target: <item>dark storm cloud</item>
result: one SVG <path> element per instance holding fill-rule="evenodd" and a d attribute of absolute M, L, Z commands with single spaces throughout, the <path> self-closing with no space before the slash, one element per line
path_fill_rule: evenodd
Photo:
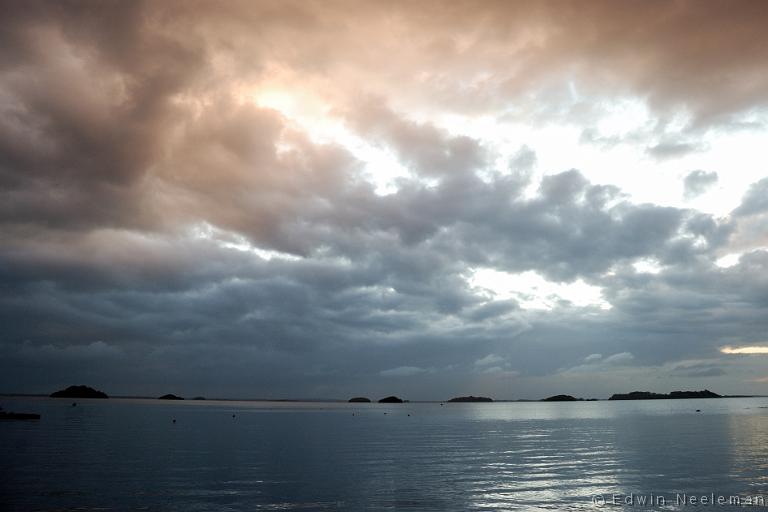
<path fill-rule="evenodd" d="M 480 204 L 487 215 L 474 217 L 474 222 L 458 222 L 452 236 L 443 236 L 447 251 L 454 236 L 465 259 L 479 265 L 495 266 L 512 272 L 534 269 L 555 280 L 568 282 L 580 276 L 588 276 L 604 272 L 618 260 L 655 256 L 664 257 L 665 243 L 672 238 L 680 227 L 686 213 L 680 210 L 649 205 L 634 205 L 624 202 L 609 206 L 609 202 L 620 195 L 616 188 L 590 184 L 578 171 L 572 170 L 557 175 L 545 177 L 541 185 L 538 197 L 528 200 L 509 201 L 508 197 L 500 197 L 497 203 L 488 202 L 495 196 L 488 189 L 497 188 L 497 184 L 476 184 L 476 192 L 463 201 Z"/>
<path fill-rule="evenodd" d="M 45 391 L 87 379 L 112 392 L 157 394 L 159 385 L 190 394 L 245 396 L 324 396 L 408 394 L 413 398 L 444 398 L 473 386 L 506 396 L 541 393 L 539 384 L 510 391 L 510 379 L 552 375 L 600 352 L 603 364 L 625 368 L 713 356 L 724 338 L 752 343 L 766 331 L 766 252 L 754 246 L 734 268 L 720 269 L 712 263 L 732 238 L 765 211 L 763 182 L 756 183 L 729 220 L 693 211 L 630 202 L 618 188 L 594 183 L 577 170 L 548 174 L 538 185 L 531 181 L 538 156 L 521 141 L 502 173 L 481 140 L 452 133 L 398 106 L 406 104 L 496 114 L 523 97 L 560 94 L 551 83 L 570 73 L 591 91 L 619 90 L 650 97 L 653 107 L 685 106 L 701 124 L 764 104 L 766 85 L 762 54 L 764 3 L 744 3 L 739 10 L 725 4 L 557 3 L 418 4 L 135 2 L 5 2 L 0 26 L 0 277 L 0 391 Z M 411 172 L 390 195 L 379 195 L 360 173 L 365 164 L 336 143 L 319 143 L 281 113 L 246 100 L 277 74 L 288 84 L 319 88 L 352 133 L 391 153 Z M 561 301 L 552 311 L 525 311 L 513 297 L 490 300 L 468 284 L 473 269 L 486 267 L 513 273 L 533 271 L 557 283 L 583 282 L 600 287 L 614 309 L 579 308 Z M 665 268 L 657 275 L 641 274 L 631 266 L 640 260 L 658 261 Z M 685 370 L 716 378 L 719 364 Z M 555 103 L 537 112 L 545 117 L 559 109 Z"/>
<path fill-rule="evenodd" d="M 174 94 L 194 89 L 196 77 L 206 72 L 204 50 L 193 38 L 182 42 L 153 34 L 148 27 L 153 17 L 144 15 L 141 3 L 10 3 L 2 21 L 7 55 L 0 70 L 0 109 L 0 180 L 3 184 L 1 213 L 4 222 L 33 222 L 64 227 L 111 225 L 143 225 L 151 220 L 143 176 L 158 158 L 180 113 L 170 100 Z"/>
<path fill-rule="evenodd" d="M 197 357 L 217 364 L 197 363 L 199 378 L 210 383 L 217 368 L 229 368 L 226 358 L 250 359 L 263 375 L 292 374 L 295 384 L 276 387 L 284 392 L 300 392 L 302 383 L 309 386 L 308 367 L 341 386 L 337 372 L 356 375 L 402 367 L 439 368 L 456 364 L 456 356 L 473 361 L 531 329 L 531 319 L 521 315 L 513 301 L 484 303 L 468 289 L 462 277 L 467 265 L 495 266 L 515 271 L 533 269 L 559 280 L 596 276 L 618 261 L 654 255 L 662 259 L 666 241 L 682 228 L 683 211 L 624 203 L 606 208 L 615 191 L 592 185 L 575 170 L 545 179 L 538 196 L 526 201 L 504 177 L 488 184 L 476 179 L 461 181 L 462 194 L 450 180 L 428 192 L 415 180 L 391 197 L 366 196 L 370 207 L 357 210 L 358 218 L 341 220 L 331 232 L 329 217 L 302 216 L 299 223 L 325 232 L 321 247 L 315 248 L 314 256 L 295 261 L 277 258 L 269 261 L 217 245 L 212 241 L 171 240 L 111 232 L 90 234 L 84 240 L 28 244 L 4 254 L 18 293 L 3 306 L 9 324 L 8 339 L 27 343 L 25 353 L 54 337 L 60 347 L 106 340 L 118 347 L 135 347 L 142 365 L 158 364 L 155 354 L 161 353 L 174 360 Z M 418 218 L 434 227 L 415 240 L 410 234 L 410 218 Z M 358 367 L 338 364 L 350 353 L 359 354 Z M 527 351 L 516 356 L 517 365 L 537 355 Z M 340 205 L 361 200 L 353 195 L 337 197 Z M 401 214 L 386 221 L 386 207 Z M 435 349 L 442 353 L 441 365 L 436 365 Z M 346 223 L 352 234 L 338 228 Z M 439 207 L 460 204 L 462 208 Z"/>

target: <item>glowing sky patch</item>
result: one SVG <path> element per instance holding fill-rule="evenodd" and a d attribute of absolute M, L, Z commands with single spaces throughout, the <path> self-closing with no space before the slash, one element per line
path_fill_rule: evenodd
<path fill-rule="evenodd" d="M 755 128 L 751 130 L 714 132 L 698 139 L 699 148 L 670 158 L 655 159 L 648 154 L 649 147 L 683 139 L 682 131 L 688 123 L 684 116 L 679 116 L 666 126 L 670 134 L 661 136 L 654 133 L 653 128 L 662 121 L 653 115 L 642 100 L 629 98 L 606 106 L 595 127 L 552 123 L 533 124 L 486 116 L 477 117 L 447 116 L 440 118 L 439 125 L 452 133 L 476 137 L 499 155 L 508 158 L 524 143 L 535 151 L 537 156 L 536 179 L 573 168 L 579 169 L 590 179 L 599 183 L 615 185 L 635 201 L 682 207 L 691 207 L 723 217 L 738 206 L 747 188 L 765 174 L 763 159 L 758 149 L 768 135 L 767 128 Z M 720 171 L 721 180 L 713 190 L 693 198 L 684 197 L 682 183 L 687 173 L 696 169 Z"/>
<path fill-rule="evenodd" d="M 721 257 L 717 259 L 715 263 L 718 267 L 725 268 L 729 268 L 734 266 L 738 264 L 742 254 L 738 253 L 732 253 Z"/>
<path fill-rule="evenodd" d="M 580 280 L 570 283 L 557 283 L 549 281 L 534 271 L 530 271 L 514 274 L 487 268 L 478 268 L 472 270 L 468 280 L 469 285 L 475 289 L 477 293 L 491 300 L 500 300 L 515 299 L 523 309 L 551 310 L 565 302 L 577 307 L 596 307 L 600 309 L 610 309 L 611 305 L 602 296 L 601 289 L 596 286 L 589 285 Z"/>
<path fill-rule="evenodd" d="M 761 355 L 768 354 L 768 346 L 745 346 L 737 347 L 725 346 L 720 349 L 721 353 L 732 355 Z"/>
<path fill-rule="evenodd" d="M 250 99 L 258 106 L 276 110 L 317 144 L 336 144 L 350 152 L 362 165 L 362 176 L 374 185 L 377 193 L 383 196 L 397 191 L 397 179 L 409 176 L 410 172 L 396 157 L 391 150 L 374 144 L 352 131 L 333 109 L 333 107 L 320 98 L 300 89 L 292 89 L 290 84 L 281 89 L 269 90 L 250 93 Z"/>
<path fill-rule="evenodd" d="M 264 260 L 269 261 L 274 259 L 290 261 L 298 261 L 302 259 L 301 257 L 291 254 L 279 251 L 260 248 L 252 244 L 247 237 L 235 232 L 226 231 L 207 223 L 201 223 L 192 227 L 191 232 L 193 237 L 198 239 L 211 241 L 221 248 L 234 250 L 252 254 Z"/>
<path fill-rule="evenodd" d="M 633 266 L 636 271 L 640 273 L 654 274 L 658 274 L 663 270 L 663 266 L 656 260 L 650 259 L 642 259 L 633 263 Z"/>

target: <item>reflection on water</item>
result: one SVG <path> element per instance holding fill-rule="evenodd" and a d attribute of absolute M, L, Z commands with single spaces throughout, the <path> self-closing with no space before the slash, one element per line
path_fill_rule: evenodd
<path fill-rule="evenodd" d="M 535 510 L 596 509 L 592 496 L 656 495 L 666 497 L 666 506 L 606 505 L 610 510 L 698 510 L 698 505 L 675 505 L 675 495 L 768 495 L 768 418 L 767 399 L 743 399 L 619 402 L 451 404 L 320 404 L 232 402 L 166 402 L 134 400 L 81 401 L 75 409 L 67 401 L 4 399 L 4 408 L 39 412 L 44 416 L 40 422 L 0 422 L 0 503 L 9 510 L 111 509 L 118 510 Z"/>
<path fill-rule="evenodd" d="M 763 410 L 763 414 L 729 418 L 729 431 L 730 439 L 733 449 L 733 454 L 729 476 L 742 484 L 740 491 L 744 494 L 759 494 L 768 488 L 768 457 L 766 457 L 766 450 L 768 446 L 768 411 Z"/>

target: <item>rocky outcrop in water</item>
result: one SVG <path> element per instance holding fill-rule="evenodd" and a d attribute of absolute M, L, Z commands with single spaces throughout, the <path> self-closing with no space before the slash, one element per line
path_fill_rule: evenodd
<path fill-rule="evenodd" d="M 80 385 L 78 386 L 74 385 L 62 390 L 58 391 L 51 394 L 50 397 L 57 398 L 108 398 L 107 394 L 84 385 Z"/>
<path fill-rule="evenodd" d="M 383 398 L 378 401 L 380 403 L 403 403 L 403 400 L 395 396 L 388 396 L 390 397 Z"/>
<path fill-rule="evenodd" d="M 184 398 L 177 396 L 173 394 L 167 394 L 158 398 L 158 399 L 163 400 L 184 400 Z"/>
<path fill-rule="evenodd" d="M 701 391 L 673 391 L 668 394 L 656 393 L 644 391 L 635 391 L 625 394 L 615 394 L 610 397 L 609 400 L 641 400 L 664 399 L 677 399 L 700 398 L 721 398 L 721 395 L 715 393 L 705 389 Z"/>
<path fill-rule="evenodd" d="M 570 395 L 561 394 L 559 395 L 555 395 L 541 400 L 541 401 L 554 402 L 564 402 L 577 401 L 580 400 Z"/>
<path fill-rule="evenodd" d="M 474 397 L 476 396 L 464 396 L 451 398 L 448 402 L 470 403 L 471 402 L 493 402 L 493 398 L 483 397 Z"/>
<path fill-rule="evenodd" d="M 368 398 L 364 397 L 355 397 L 348 400 L 349 403 L 369 403 L 372 401 Z"/>

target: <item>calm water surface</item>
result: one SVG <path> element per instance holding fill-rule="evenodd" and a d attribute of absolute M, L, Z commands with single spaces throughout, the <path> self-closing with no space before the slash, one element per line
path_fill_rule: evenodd
<path fill-rule="evenodd" d="M 12 511 L 53 510 L 166 510 L 177 511 L 340 510 L 723 510 L 768 509 L 760 500 L 768 497 L 768 398 L 610 402 L 453 404 L 344 404 L 130 400 L 77 400 L 78 407 L 70 407 L 71 400 L 0 398 L 3 409 L 43 414 L 40 422 L 0 421 L 0 509 Z M 692 504 L 691 498 L 712 495 L 759 503 L 742 507 Z M 637 504 L 642 498 L 657 500 L 664 496 L 665 503 L 652 506 Z M 633 505 L 612 504 L 614 494 Z M 686 503 L 675 501 L 684 492 Z"/>

